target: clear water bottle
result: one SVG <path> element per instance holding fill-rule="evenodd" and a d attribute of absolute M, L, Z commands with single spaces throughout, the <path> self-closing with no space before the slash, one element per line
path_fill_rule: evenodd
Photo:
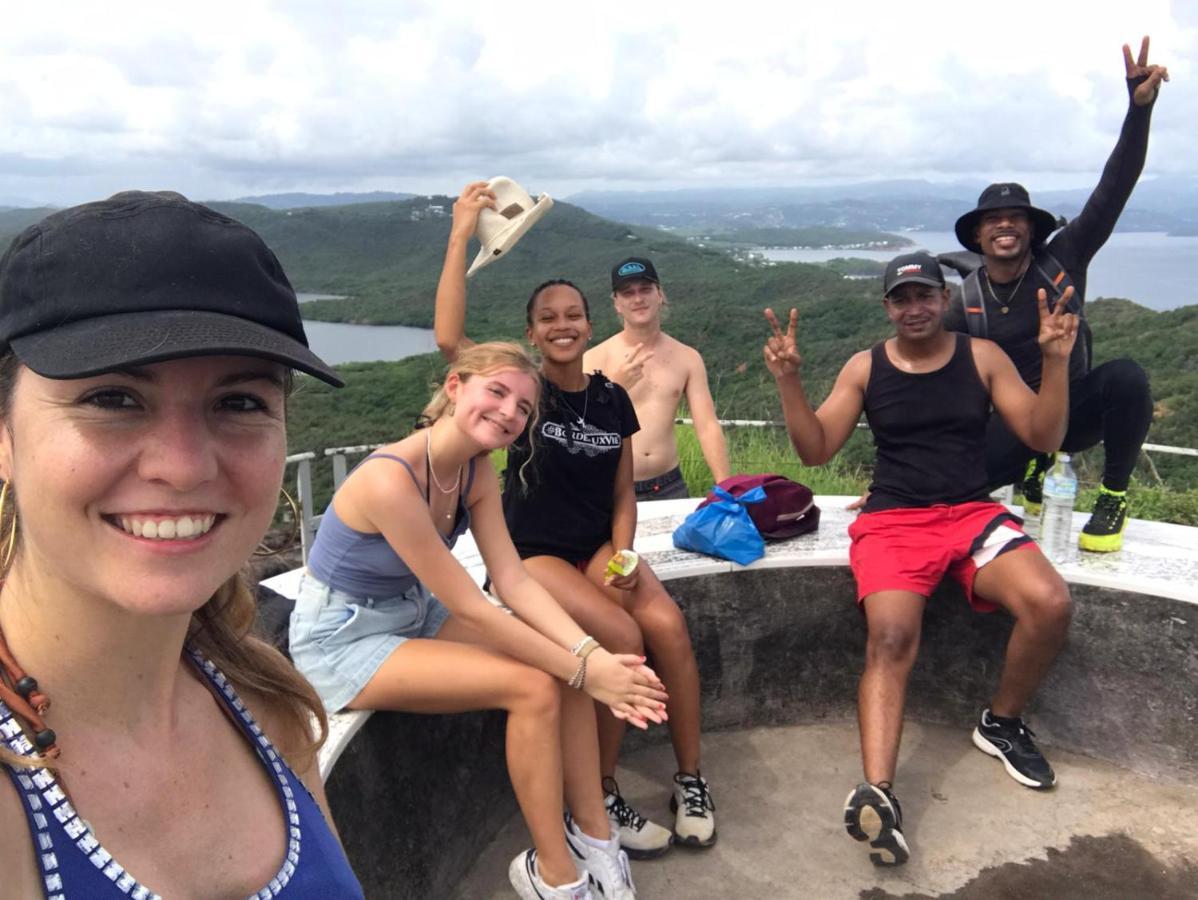
<path fill-rule="evenodd" d="M 1059 452 L 1052 468 L 1046 475 L 1043 486 L 1043 501 L 1039 543 L 1046 556 L 1054 562 L 1061 562 L 1066 558 L 1070 546 L 1072 518 L 1078 487 L 1076 475 L 1070 464 L 1070 455 Z"/>

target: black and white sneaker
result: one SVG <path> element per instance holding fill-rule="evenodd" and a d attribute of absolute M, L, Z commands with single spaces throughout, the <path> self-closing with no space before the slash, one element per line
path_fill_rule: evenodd
<path fill-rule="evenodd" d="M 896 866 L 906 863 L 909 858 L 909 849 L 901 830 L 902 824 L 902 814 L 900 805 L 890 788 L 862 782 L 847 797 L 844 810 L 845 827 L 850 836 L 859 841 L 868 841 L 871 848 L 870 859 L 875 866 Z"/>
<path fill-rule="evenodd" d="M 972 735 L 972 741 L 979 750 L 1002 761 L 1007 772 L 1013 779 L 1030 788 L 1042 790 L 1052 788 L 1056 780 L 1054 771 L 1033 741 L 1034 734 L 1021 717 L 997 717 L 987 708 L 982 712 L 980 720 Z"/>
<path fill-rule="evenodd" d="M 605 797 L 605 806 L 608 817 L 614 828 L 618 831 L 621 845 L 630 858 L 637 859 L 648 859 L 660 856 L 668 851 L 672 844 L 672 835 L 669 830 L 645 818 L 622 797 L 616 780 L 609 776 L 603 778 L 602 784 Z"/>
<path fill-rule="evenodd" d="M 670 802 L 670 809 L 675 815 L 674 837 L 677 844 L 698 848 L 709 848 L 716 842 L 717 834 L 714 814 L 715 806 L 706 780 L 698 773 L 677 772 L 674 777 L 673 793 Z"/>
<path fill-rule="evenodd" d="M 584 834 L 567 810 L 564 815 L 567 846 L 575 860 L 576 870 L 589 878 L 595 900 L 636 900 L 636 890 L 632 878 L 627 854 L 621 847 L 617 831 L 613 827 L 607 840 L 601 840 Z"/>

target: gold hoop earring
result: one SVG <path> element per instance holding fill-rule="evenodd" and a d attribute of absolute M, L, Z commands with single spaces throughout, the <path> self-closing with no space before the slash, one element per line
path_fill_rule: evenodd
<path fill-rule="evenodd" d="M 263 540 L 253 553 L 253 558 L 262 559 L 272 557 L 291 549 L 299 535 L 300 528 L 301 512 L 296 501 L 285 488 L 280 487 L 280 492 L 282 497 L 286 502 L 290 510 L 292 518 L 292 528 L 284 541 L 276 549 L 271 549 Z"/>
<path fill-rule="evenodd" d="M 0 542 L 4 546 L 0 554 L 0 574 L 5 573 L 9 567 L 15 554 L 15 546 L 17 534 L 17 516 L 15 500 L 13 500 L 9 528 L 6 536 Z M 0 523 L 2 523 L 6 512 L 6 507 L 10 499 L 10 486 L 8 481 L 3 481 L 0 487 Z"/>

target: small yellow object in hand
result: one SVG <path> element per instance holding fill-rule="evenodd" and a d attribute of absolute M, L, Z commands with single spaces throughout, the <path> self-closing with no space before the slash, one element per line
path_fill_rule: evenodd
<path fill-rule="evenodd" d="M 632 574 L 636 569 L 639 562 L 639 556 L 633 550 L 618 550 L 607 563 L 606 572 L 607 577 L 627 576 Z"/>

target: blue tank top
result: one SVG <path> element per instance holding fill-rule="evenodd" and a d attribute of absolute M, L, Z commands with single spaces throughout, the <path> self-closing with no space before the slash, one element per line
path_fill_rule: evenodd
<path fill-rule="evenodd" d="M 222 673 L 192 650 L 187 650 L 184 657 L 190 659 L 255 751 L 274 784 L 288 824 L 288 848 L 281 867 L 269 883 L 251 896 L 251 900 L 349 898 L 363 898 L 362 889 L 315 800 L 265 736 Z M 103 900 L 107 898 L 162 900 L 157 893 L 139 882 L 101 846 L 84 819 L 74 809 L 51 769 L 27 769 L 4 766 L 20 797 L 26 815 L 47 900 Z M 0 737 L 11 751 L 27 757 L 34 750 L 7 706 L 0 702 Z"/>
<path fill-rule="evenodd" d="M 417 584 L 418 579 L 381 533 L 365 533 L 349 527 L 338 517 L 331 501 L 322 518 L 306 567 L 315 578 L 331 588 L 359 597 L 384 598 L 398 596 Z M 453 530 L 442 538 L 450 549 L 469 527 L 470 515 L 464 499 L 469 494 L 475 474 L 475 459 L 470 459 L 465 486 L 460 492 Z M 406 461 L 396 456 L 379 453 L 366 457 L 359 465 L 378 459 L 387 459 L 401 463 L 419 488 L 415 473 Z M 424 494 L 427 503 L 427 488 Z"/>

